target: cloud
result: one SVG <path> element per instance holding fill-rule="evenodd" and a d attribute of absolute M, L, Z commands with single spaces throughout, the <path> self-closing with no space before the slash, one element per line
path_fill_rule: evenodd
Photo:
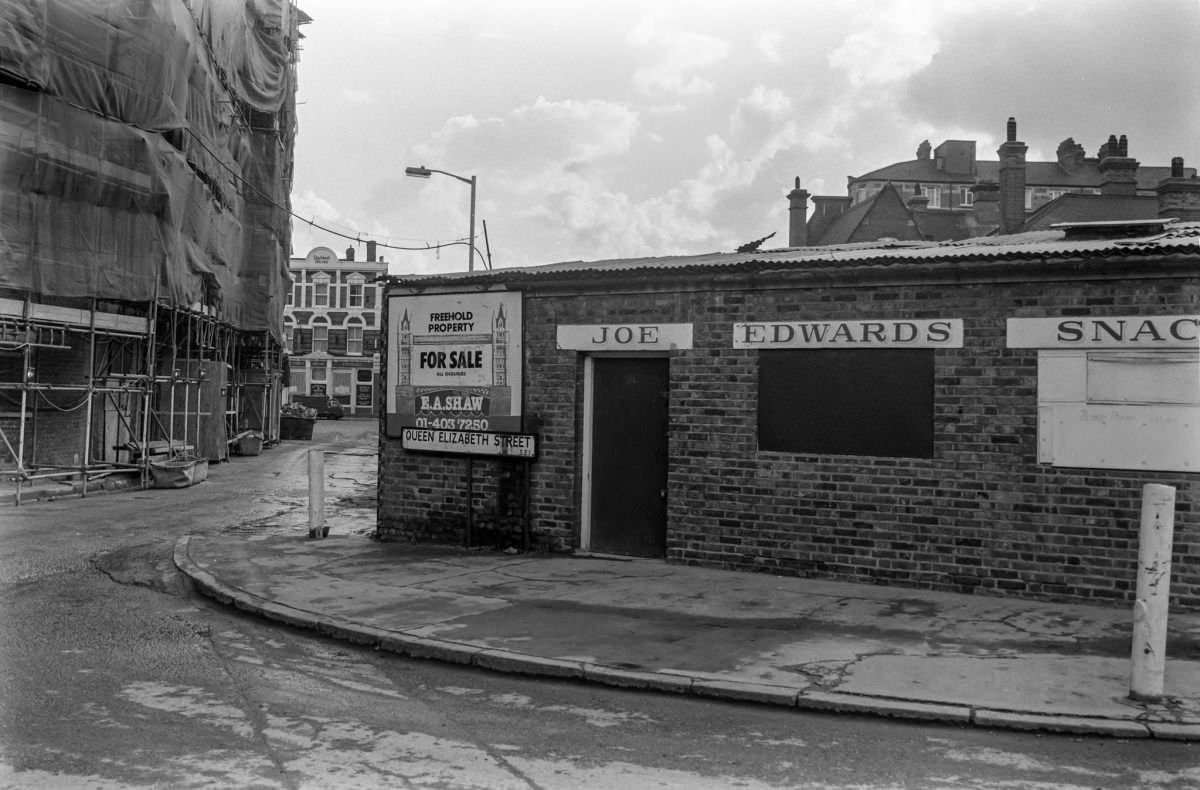
<path fill-rule="evenodd" d="M 716 88 L 713 82 L 694 73 L 727 59 L 730 48 L 726 41 L 710 35 L 679 30 L 664 30 L 653 17 L 640 22 L 628 35 L 629 42 L 652 53 L 653 62 L 634 71 L 633 81 L 638 90 L 647 95 L 664 94 L 686 96 L 710 93 Z"/>
<path fill-rule="evenodd" d="M 857 88 L 901 83 L 926 66 L 938 51 L 940 44 L 933 24 L 936 18 L 934 6 L 894 0 L 890 3 L 878 7 L 872 6 L 869 13 L 861 16 L 864 26 L 847 36 L 829 55 L 830 66 L 845 73 L 850 85 Z"/>
<path fill-rule="evenodd" d="M 341 91 L 341 97 L 347 104 L 354 105 L 366 105 L 371 103 L 375 100 L 370 91 L 359 88 L 343 88 Z"/>
<path fill-rule="evenodd" d="M 778 30 L 759 32 L 754 39 L 755 46 L 758 51 L 767 62 L 773 64 L 778 64 L 783 62 L 782 47 L 784 41 L 782 32 Z"/>
<path fill-rule="evenodd" d="M 390 230 L 376 219 L 372 212 L 365 215 L 351 215 L 344 212 L 328 200 L 318 195 L 311 188 L 291 195 L 292 213 L 297 216 L 292 220 L 292 257 L 304 257 L 313 247 L 326 246 L 343 255 L 346 248 L 374 238 L 378 241 L 390 239 Z M 395 260 L 396 253 L 385 256 Z"/>
<path fill-rule="evenodd" d="M 846 0 L 840 3 L 767 6 L 625 0 L 603 6 L 540 2 L 506 4 L 382 3 L 365 11 L 328 0 L 310 0 L 325 8 L 306 34 L 296 169 L 297 205 L 338 222 L 367 217 L 408 239 L 452 240 L 466 236 L 468 207 L 465 185 L 440 176 L 424 182 L 402 178 L 403 166 L 416 163 L 478 177 L 478 218 L 487 220 L 497 266 L 576 259 L 706 252 L 786 229 L 786 194 L 796 176 L 814 194 L 845 194 L 846 177 L 913 157 L 920 140 L 977 139 L 980 158 L 993 158 L 1008 115 L 1016 116 L 1031 155 L 1052 154 L 1059 140 L 1071 135 L 1091 153 L 1110 133 L 1129 133 L 1131 153 L 1144 164 L 1165 164 L 1173 154 L 1199 160 L 1200 50 L 1191 40 L 1200 21 L 1196 0 L 1158 0 L 1131 8 L 1125 0 L 1015 0 L 1004 7 L 949 0 Z M 347 52 L 379 52 L 419 24 L 423 33 L 395 52 L 394 69 L 362 68 Z M 414 271 L 462 269 L 465 252 L 455 249 L 404 256 Z M 375 98 L 349 125 L 339 108 Z M 330 25 L 354 18 L 337 37 Z"/>
<path fill-rule="evenodd" d="M 901 108 L 908 116 L 923 120 L 943 138 L 950 128 L 984 129 L 1001 136 L 1007 116 L 1017 117 L 1021 139 L 1051 157 L 1059 141 L 1071 135 L 1093 156 L 1109 134 L 1129 134 L 1130 154 L 1145 164 L 1166 165 L 1174 154 L 1195 153 L 1200 119 L 1200 49 L 1195 44 L 1195 32 L 1200 29 L 1200 4 L 1170 0 L 1140 5 L 1134 14 L 1126 3 L 1096 0 L 1085 5 L 1067 3 L 1060 12 L 1057 3 L 1044 9 L 1062 17 L 1035 14 L 1006 17 L 1002 26 L 992 15 L 972 15 L 959 21 L 927 68 L 914 75 L 901 94 Z M 980 152 L 994 157 L 995 144 Z M 1069 24 L 1070 36 L 1061 34 Z"/>
<path fill-rule="evenodd" d="M 490 177 L 514 184 L 518 190 L 525 190 L 571 171 L 580 172 L 627 154 L 639 129 L 639 113 L 622 104 L 598 100 L 568 100 L 552 101 L 539 97 L 534 103 L 517 107 L 502 116 L 479 120 L 469 116 L 450 119 L 429 141 L 414 148 L 417 156 L 429 162 L 454 162 L 477 169 L 486 161 Z"/>

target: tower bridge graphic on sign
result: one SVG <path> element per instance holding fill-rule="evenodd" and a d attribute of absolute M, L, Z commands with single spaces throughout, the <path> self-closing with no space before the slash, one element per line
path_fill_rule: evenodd
<path fill-rule="evenodd" d="M 487 315 L 480 304 L 475 305 L 412 314 L 406 307 L 399 321 L 396 340 L 398 368 L 395 391 L 396 414 L 404 424 L 422 428 L 488 431 L 507 427 L 513 415 L 512 388 L 509 382 L 509 336 L 508 317 L 502 303 Z"/>

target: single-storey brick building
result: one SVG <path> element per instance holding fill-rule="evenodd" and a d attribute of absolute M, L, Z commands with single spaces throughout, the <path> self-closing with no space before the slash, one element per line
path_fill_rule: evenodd
<path fill-rule="evenodd" d="M 905 242 L 563 264 L 460 274 L 389 278 L 386 291 L 383 418 L 378 525 L 380 538 L 484 544 L 663 558 L 668 561 L 784 574 L 1005 595 L 1126 602 L 1134 596 L 1142 486 L 1154 482 L 1176 488 L 1172 598 L 1176 606 L 1200 606 L 1200 222 L 1165 220 L 1092 224 L 946 243 Z"/>

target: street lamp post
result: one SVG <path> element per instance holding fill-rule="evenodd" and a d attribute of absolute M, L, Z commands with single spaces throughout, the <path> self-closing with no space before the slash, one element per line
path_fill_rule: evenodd
<path fill-rule="evenodd" d="M 429 179 L 434 172 L 454 178 L 470 185 L 470 219 L 468 271 L 473 272 L 475 252 L 475 215 L 476 193 L 476 176 L 465 177 L 441 170 L 429 168 L 424 166 L 414 167 L 405 167 L 405 174 L 411 177 Z"/>

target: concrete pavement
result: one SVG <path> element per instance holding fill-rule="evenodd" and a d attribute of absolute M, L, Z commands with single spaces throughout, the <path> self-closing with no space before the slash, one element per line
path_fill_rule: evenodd
<path fill-rule="evenodd" d="M 1127 608 L 1025 601 L 697 568 L 651 560 L 540 554 L 514 554 L 381 542 L 337 528 L 329 539 L 309 540 L 303 527 L 284 534 L 225 533 L 180 539 L 175 562 L 207 596 L 275 620 L 400 654 L 495 670 L 813 710 L 838 711 L 983 726 L 1116 736 L 1200 740 L 1200 615 L 1172 613 L 1164 698 L 1155 704 L 1128 700 L 1132 612 Z"/>

